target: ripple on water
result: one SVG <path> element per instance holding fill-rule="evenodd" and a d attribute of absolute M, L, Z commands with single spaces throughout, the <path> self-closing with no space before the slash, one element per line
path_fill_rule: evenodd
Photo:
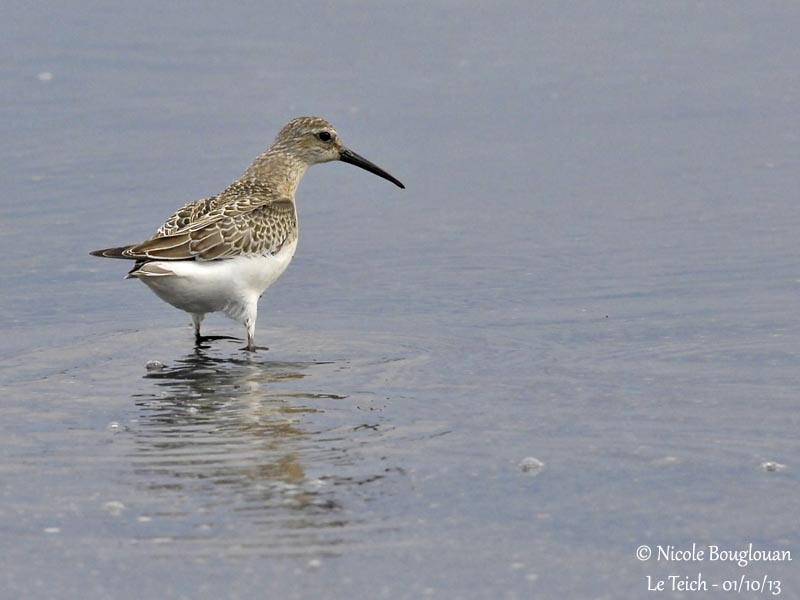
<path fill-rule="evenodd" d="M 75 411 L 67 420 L 78 423 L 98 414 L 98 436 L 68 446 L 73 455 L 60 457 L 72 465 L 71 473 L 103 500 L 94 504 L 115 518 L 117 534 L 156 553 L 181 544 L 181 552 L 194 557 L 313 554 L 336 554 L 343 546 L 373 541 L 398 525 L 388 518 L 370 519 L 371 511 L 390 505 L 400 489 L 410 485 L 403 465 L 386 458 L 387 448 L 425 434 L 418 425 L 381 427 L 391 406 L 388 396 L 401 396 L 392 387 L 414 379 L 416 370 L 428 360 L 428 352 L 419 340 L 346 339 L 303 332 L 273 332 L 274 347 L 283 349 L 287 360 L 271 360 L 280 355 L 274 351 L 250 356 L 225 340 L 187 351 L 185 330 L 170 332 L 128 332 L 82 340 L 71 347 L 43 350 L 19 359 L 26 367 L 16 373 L 21 386 L 36 381 L 42 400 Z M 115 474 L 112 481 L 94 470 L 103 463 Z M 63 403 L 66 387 L 69 394 L 81 397 L 78 403 Z M 114 483 L 114 495 L 101 490 Z"/>

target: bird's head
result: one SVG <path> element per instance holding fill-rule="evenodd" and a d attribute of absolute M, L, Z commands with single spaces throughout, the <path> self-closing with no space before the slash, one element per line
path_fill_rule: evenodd
<path fill-rule="evenodd" d="M 358 154 L 345 147 L 334 127 L 324 119 L 317 117 L 301 117 L 292 120 L 282 128 L 272 146 L 271 151 L 285 152 L 309 166 L 315 164 L 339 160 L 357 166 L 392 182 L 401 188 L 405 187 L 401 182 L 379 167 Z"/>

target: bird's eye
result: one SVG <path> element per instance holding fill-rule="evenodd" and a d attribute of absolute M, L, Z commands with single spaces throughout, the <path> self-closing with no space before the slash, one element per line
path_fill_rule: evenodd
<path fill-rule="evenodd" d="M 318 138 L 322 141 L 326 142 L 331 140 L 332 138 L 330 132 L 326 131 L 320 131 L 322 132 L 318 133 Z"/>

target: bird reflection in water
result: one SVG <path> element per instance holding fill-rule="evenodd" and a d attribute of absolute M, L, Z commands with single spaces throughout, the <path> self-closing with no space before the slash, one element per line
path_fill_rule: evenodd
<path fill-rule="evenodd" d="M 139 425 L 136 429 L 135 469 L 148 493 L 167 494 L 173 506 L 167 510 L 194 514 L 214 512 L 225 521 L 227 529 L 243 527 L 249 535 L 256 535 L 251 526 L 258 523 L 268 524 L 269 535 L 293 540 L 292 544 L 335 544 L 335 539 L 320 540 L 320 530 L 347 525 L 338 515 L 340 505 L 334 494 L 334 483 L 320 470 L 347 459 L 342 450 L 320 442 L 312 427 L 322 418 L 322 410 L 311 405 L 316 401 L 343 399 L 338 395 L 302 392 L 298 384 L 313 368 L 332 363 L 260 361 L 248 355 L 241 358 L 212 356 L 202 344 L 175 365 L 145 375 L 161 391 L 135 398 L 140 410 Z M 298 540 L 298 531 L 307 530 L 314 540 Z M 309 468 L 318 473 L 310 477 Z"/>

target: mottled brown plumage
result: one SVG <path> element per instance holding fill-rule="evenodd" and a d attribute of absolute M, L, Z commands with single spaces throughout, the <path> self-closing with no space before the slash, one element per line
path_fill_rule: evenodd
<path fill-rule="evenodd" d="M 216 197 L 188 204 L 175 213 L 157 232 L 151 239 L 130 247 L 122 253 L 125 258 L 159 260 L 212 260 L 242 256 L 275 254 L 287 243 L 297 238 L 297 218 L 293 199 L 276 197 L 274 191 L 254 180 L 239 180 Z"/>

